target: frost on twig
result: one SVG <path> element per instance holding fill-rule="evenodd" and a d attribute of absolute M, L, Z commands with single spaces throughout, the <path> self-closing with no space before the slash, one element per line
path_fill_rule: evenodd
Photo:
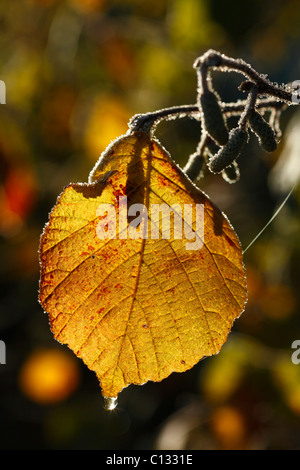
<path fill-rule="evenodd" d="M 196 152 L 190 156 L 184 170 L 187 175 L 193 180 L 202 176 L 205 165 L 212 173 L 220 173 L 226 181 L 231 183 L 239 180 L 239 170 L 237 161 L 249 139 L 249 134 L 253 133 L 258 139 L 260 146 L 267 152 L 273 152 L 276 148 L 281 135 L 280 126 L 280 113 L 289 106 L 300 103 L 298 96 L 299 91 L 289 84 L 279 85 L 270 81 L 267 76 L 259 73 L 250 65 L 241 59 L 234 59 L 214 50 L 209 50 L 194 62 L 198 80 L 197 99 L 196 104 L 171 107 L 148 113 L 133 116 L 129 123 L 129 132 L 143 131 L 152 136 L 158 123 L 164 120 L 186 117 L 195 118 L 201 122 L 201 137 Z M 241 74 L 245 80 L 239 85 L 239 90 L 248 95 L 245 99 L 230 103 L 223 102 L 212 86 L 212 73 L 216 70 L 223 72 L 235 72 Z M 238 116 L 238 122 L 235 128 L 230 129 L 228 125 L 228 117 Z"/>

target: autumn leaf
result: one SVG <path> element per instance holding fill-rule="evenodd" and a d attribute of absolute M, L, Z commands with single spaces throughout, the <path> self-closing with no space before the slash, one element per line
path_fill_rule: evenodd
<path fill-rule="evenodd" d="M 174 372 L 182 372 L 188 370 L 204 357 L 218 353 L 226 340 L 234 321 L 242 313 L 246 299 L 246 282 L 239 239 L 224 214 L 190 181 L 156 140 L 152 139 L 144 132 L 131 132 L 112 143 L 102 155 L 92 171 L 86 184 L 70 184 L 60 195 L 42 235 L 40 246 L 41 273 L 39 298 L 44 310 L 48 312 L 52 331 L 58 341 L 68 345 L 98 377 L 104 397 L 116 397 L 122 389 L 130 384 L 143 384 L 148 381 L 160 381 Z M 190 209 L 186 216 L 179 210 Z M 162 209 L 163 218 L 159 218 L 160 212 L 156 209 Z"/>

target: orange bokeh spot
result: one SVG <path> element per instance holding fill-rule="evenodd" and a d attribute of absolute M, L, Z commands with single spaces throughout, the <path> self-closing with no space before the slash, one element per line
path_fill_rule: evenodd
<path fill-rule="evenodd" d="M 283 285 L 278 284 L 274 285 L 268 285 L 265 289 L 259 300 L 260 307 L 264 314 L 269 317 L 275 319 L 284 319 L 291 315 L 294 310 L 296 305 L 296 301 L 292 289 L 287 285 Z"/>
<path fill-rule="evenodd" d="M 29 168 L 19 166 L 15 166 L 8 171 L 5 177 L 2 187 L 0 187 L 0 233 L 5 236 L 9 236 L 19 231 L 22 227 L 23 223 L 31 212 L 36 201 L 37 187 L 35 177 Z"/>
<path fill-rule="evenodd" d="M 241 449 L 243 446 L 245 434 L 245 424 L 242 416 L 239 411 L 234 408 L 230 406 L 224 406 L 215 410 L 212 416 L 211 424 L 213 429 L 214 433 L 220 442 L 221 447 L 225 449 Z"/>
<path fill-rule="evenodd" d="M 58 350 L 48 349 L 35 351 L 25 362 L 20 372 L 19 379 L 20 388 L 24 394 L 32 400 L 41 404 L 49 404 L 56 403 L 65 399 L 75 390 L 78 385 L 79 379 L 79 369 L 76 363 L 68 354 Z"/>

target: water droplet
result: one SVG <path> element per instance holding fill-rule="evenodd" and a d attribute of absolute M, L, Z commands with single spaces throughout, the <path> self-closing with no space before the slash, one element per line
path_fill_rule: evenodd
<path fill-rule="evenodd" d="M 117 397 L 103 397 L 104 408 L 107 410 L 114 410 L 117 406 Z"/>

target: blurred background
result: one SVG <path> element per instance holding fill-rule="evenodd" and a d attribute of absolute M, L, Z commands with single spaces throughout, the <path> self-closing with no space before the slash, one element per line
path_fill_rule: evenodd
<path fill-rule="evenodd" d="M 6 344 L 6 364 L 0 364 L 0 449 L 179 449 L 300 449 L 300 366 L 292 362 L 292 342 L 300 338 L 300 195 L 298 186 L 300 110 L 291 106 L 281 117 L 282 139 L 277 151 L 265 156 L 253 137 L 240 160 L 241 180 L 230 186 L 219 176 L 207 175 L 198 184 L 229 217 L 245 248 L 268 221 L 292 186 L 296 185 L 291 197 L 275 220 L 245 254 L 249 293 L 247 308 L 238 320 L 220 354 L 202 361 L 187 373 L 174 374 L 160 383 L 148 383 L 142 387 L 130 386 L 121 392 L 117 409 L 111 413 L 104 410 L 97 378 L 67 348 L 54 341 L 48 325 L 48 319 L 37 301 L 39 273 L 38 252 L 39 238 L 50 211 L 63 187 L 70 182 L 85 182 L 99 155 L 112 140 L 127 131 L 127 123 L 132 115 L 174 105 L 196 103 L 196 77 L 192 66 L 195 59 L 209 48 L 215 48 L 228 55 L 243 58 L 272 80 L 281 83 L 300 79 L 300 6 L 297 0 L 238 1 L 196 0 L 153 0 L 149 2 L 134 0 L 21 0 L 17 2 L 2 0 L 0 4 L 0 79 L 6 83 L 6 104 L 0 104 L 0 266 L 1 286 L 0 309 L 0 339 Z M 155 135 L 182 167 L 199 142 L 200 130 L 198 121 L 183 119 L 160 124 Z M 236 74 L 215 74 L 214 85 L 225 102 L 240 97 L 237 88 L 242 78 Z"/>

